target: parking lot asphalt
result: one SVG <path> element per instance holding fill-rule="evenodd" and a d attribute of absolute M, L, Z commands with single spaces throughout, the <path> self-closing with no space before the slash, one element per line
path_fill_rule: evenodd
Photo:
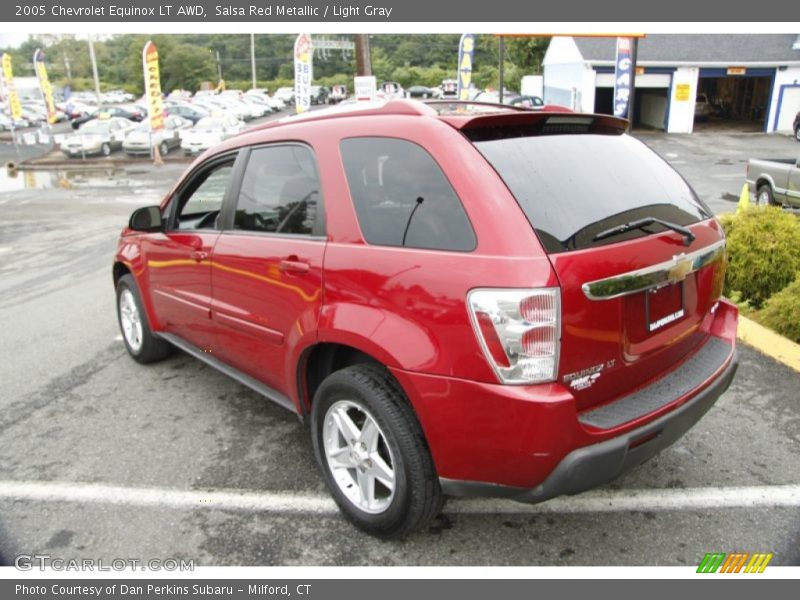
<path fill-rule="evenodd" d="M 16 188 L 5 181 L 0 188 L 0 382 L 0 558 L 9 563 L 19 554 L 46 554 L 60 558 L 185 558 L 204 565 L 697 565 L 706 552 L 774 552 L 773 565 L 800 565 L 800 374 L 740 345 L 741 367 L 730 389 L 696 427 L 672 447 L 603 489 L 531 507 L 504 501 L 451 500 L 434 526 L 400 542 L 378 541 L 357 531 L 335 512 L 313 459 L 308 428 L 290 413 L 180 352 L 156 365 L 140 366 L 127 357 L 116 324 L 110 266 L 118 232 L 134 207 L 156 203 L 185 166 L 176 164 L 157 168 L 145 164 L 63 178 L 68 182 L 43 189 Z M 713 195 L 735 180 L 711 176 L 743 169 L 736 157 L 750 154 L 733 140 L 647 136 L 646 141 L 672 161 L 702 194 Z M 795 148 L 778 138 L 740 136 L 739 140 L 760 155 L 776 156 Z"/>
<path fill-rule="evenodd" d="M 697 193 L 716 214 L 734 211 L 745 181 L 747 163 L 749 158 L 796 158 L 800 153 L 800 146 L 791 136 L 754 133 L 743 133 L 721 130 L 692 135 L 682 134 L 667 135 L 660 132 L 636 132 L 636 136 L 663 157 L 691 183 Z"/>

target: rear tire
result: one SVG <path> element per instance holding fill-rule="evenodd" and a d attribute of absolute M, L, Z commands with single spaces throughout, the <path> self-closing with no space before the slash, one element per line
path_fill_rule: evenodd
<path fill-rule="evenodd" d="M 795 128 L 795 137 L 798 142 L 800 142 L 800 124 L 799 126 Z"/>
<path fill-rule="evenodd" d="M 756 197 L 756 204 L 760 206 L 771 206 L 775 204 L 773 193 L 771 187 L 767 184 L 763 184 L 758 187 Z"/>
<path fill-rule="evenodd" d="M 331 494 L 346 518 L 362 530 L 381 538 L 401 538 L 431 522 L 443 506 L 444 498 L 427 444 L 418 422 L 401 388 L 384 368 L 371 364 L 359 364 L 334 372 L 323 381 L 314 397 L 311 419 L 312 438 L 315 454 Z"/>
<path fill-rule="evenodd" d="M 169 152 L 169 146 L 166 141 L 164 141 L 160 144 L 159 148 L 160 154 L 162 157 L 167 155 Z"/>
<path fill-rule="evenodd" d="M 102 156 L 109 156 L 111 153 L 111 148 L 110 144 L 106 143 L 103 143 L 100 148 Z"/>
<path fill-rule="evenodd" d="M 153 335 L 136 283 L 131 275 L 127 274 L 119 279 L 116 289 L 118 322 L 127 351 L 137 362 L 144 364 L 160 361 L 170 354 L 172 347 L 169 343 Z"/>

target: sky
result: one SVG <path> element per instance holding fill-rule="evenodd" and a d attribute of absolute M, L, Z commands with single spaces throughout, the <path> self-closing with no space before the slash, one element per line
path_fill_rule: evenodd
<path fill-rule="evenodd" d="M 0 33 L 0 47 L 5 48 L 15 48 L 19 46 L 26 41 L 30 34 L 24 33 Z"/>

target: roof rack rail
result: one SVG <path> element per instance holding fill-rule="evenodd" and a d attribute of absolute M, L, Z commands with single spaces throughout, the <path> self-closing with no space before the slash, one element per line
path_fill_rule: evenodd
<path fill-rule="evenodd" d="M 488 102 L 453 99 L 432 99 L 424 101 L 426 105 L 445 105 L 455 107 L 463 107 L 474 106 L 480 108 L 495 108 L 507 110 L 530 112 L 530 109 L 524 107 L 492 102 Z"/>
<path fill-rule="evenodd" d="M 332 107 L 296 115 L 291 115 L 248 129 L 247 132 L 257 131 L 288 124 L 358 116 L 383 115 L 432 116 L 436 116 L 438 112 L 420 101 L 404 99 L 392 99 L 364 102 L 357 102 L 353 104 L 339 104 Z"/>

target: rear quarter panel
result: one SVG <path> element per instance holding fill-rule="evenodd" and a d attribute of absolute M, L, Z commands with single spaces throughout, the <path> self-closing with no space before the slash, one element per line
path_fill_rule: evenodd
<path fill-rule="evenodd" d="M 328 244 L 325 257 L 324 304 L 319 325 L 319 341 L 343 343 L 363 350 L 390 367 L 493 382 L 497 379 L 484 357 L 473 332 L 466 306 L 466 294 L 475 287 L 537 287 L 557 284 L 552 269 L 521 209 L 486 161 L 458 131 L 436 119 L 410 116 L 382 116 L 359 119 L 347 118 L 318 123 L 304 135 L 318 156 L 327 218 Z M 414 142 L 426 149 L 440 166 L 462 202 L 476 235 L 477 247 L 471 252 L 450 252 L 369 245 L 363 240 L 338 149 L 342 138 L 367 136 L 396 137 Z"/>

